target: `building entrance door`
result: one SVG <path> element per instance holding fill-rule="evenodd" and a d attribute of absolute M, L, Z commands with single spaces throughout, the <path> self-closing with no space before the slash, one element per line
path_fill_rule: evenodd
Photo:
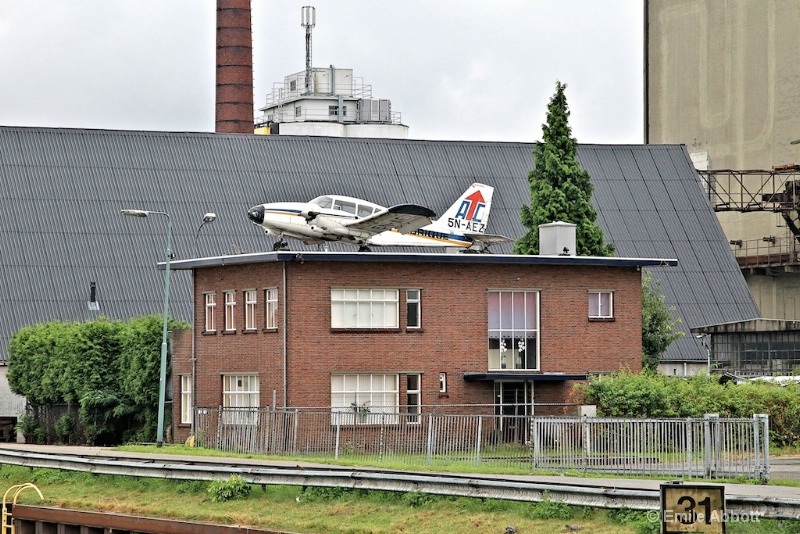
<path fill-rule="evenodd" d="M 529 417 L 533 412 L 533 382 L 515 382 L 497 381 L 495 385 L 495 412 L 498 416 L 497 423 L 502 436 L 502 441 L 508 443 L 524 443 L 527 439 L 529 431 Z"/>

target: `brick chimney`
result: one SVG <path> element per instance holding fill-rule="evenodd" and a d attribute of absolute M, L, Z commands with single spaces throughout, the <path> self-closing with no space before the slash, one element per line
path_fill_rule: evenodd
<path fill-rule="evenodd" d="M 250 0 L 217 0 L 216 96 L 215 129 L 216 133 L 253 133 L 254 127 L 251 10 Z"/>

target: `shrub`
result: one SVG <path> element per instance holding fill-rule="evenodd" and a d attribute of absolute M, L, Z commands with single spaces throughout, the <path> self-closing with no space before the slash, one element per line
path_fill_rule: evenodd
<path fill-rule="evenodd" d="M 667 376 L 661 373 L 641 373 L 621 372 L 613 375 L 599 377 L 575 387 L 581 403 L 597 405 L 599 415 L 607 416 L 628 417 L 700 417 L 709 413 L 717 413 L 722 417 L 749 417 L 758 413 L 768 414 L 770 419 L 770 436 L 773 444 L 779 446 L 790 446 L 800 444 L 800 385 L 794 384 L 783 386 L 767 383 L 750 382 L 736 385 L 732 383 L 720 384 L 718 376 L 698 375 L 686 379 Z"/>
<path fill-rule="evenodd" d="M 242 499 L 248 496 L 252 489 L 240 475 L 231 475 L 226 481 L 217 480 L 210 483 L 208 489 L 212 502 L 224 502 L 236 499 Z"/>
<path fill-rule="evenodd" d="M 573 511 L 571 507 L 564 503 L 551 501 L 547 492 L 545 491 L 542 501 L 532 504 L 527 516 L 533 519 L 542 519 L 546 520 L 553 519 L 569 519 L 573 516 Z"/>
<path fill-rule="evenodd" d="M 35 416 L 31 414 L 25 414 L 19 418 L 17 425 L 15 427 L 15 431 L 22 433 L 26 442 L 33 443 L 42 444 L 46 442 L 46 433 L 39 423 Z"/>
<path fill-rule="evenodd" d="M 55 427 L 56 436 L 61 443 L 68 444 L 70 441 L 70 437 L 74 430 L 74 423 L 72 417 L 68 414 L 63 414 L 57 421 Z"/>

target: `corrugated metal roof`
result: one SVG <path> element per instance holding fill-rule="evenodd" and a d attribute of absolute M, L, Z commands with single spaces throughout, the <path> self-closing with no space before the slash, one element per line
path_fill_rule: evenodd
<path fill-rule="evenodd" d="M 247 208 L 266 201 L 306 200 L 325 193 L 346 194 L 389 205 L 407 202 L 420 203 L 441 214 L 473 181 L 487 182 L 496 188 L 488 231 L 516 238 L 525 231 L 519 221 L 519 208 L 530 201 L 527 173 L 532 167 L 533 144 L 233 135 L 218 134 L 0 127 L 0 177 L 4 216 L 0 225 L 3 306 L 0 327 L 0 358 L 5 356 L 9 337 L 22 326 L 48 320 L 83 321 L 102 315 L 115 318 L 162 313 L 163 276 L 155 264 L 164 260 L 166 224 L 164 218 L 133 219 L 118 215 L 125 208 L 165 211 L 173 216 L 173 251 L 178 259 L 271 250 L 272 241 L 246 218 Z M 579 159 L 593 177 L 598 221 L 621 257 L 678 257 L 679 267 L 650 268 L 659 279 L 668 304 L 676 307 L 686 336 L 668 349 L 670 358 L 705 360 L 705 351 L 688 332 L 689 327 L 757 318 L 758 311 L 682 145 L 580 145 Z M 174 316 L 190 319 L 190 278 L 186 272 L 175 272 L 171 288 L 171 309 Z M 100 313 L 88 311 L 89 283 L 96 282 Z M 203 214 L 213 210 L 218 220 L 198 232 Z M 500 254 L 510 252 L 510 245 L 493 249 Z M 298 250 L 316 250 L 295 242 Z"/>

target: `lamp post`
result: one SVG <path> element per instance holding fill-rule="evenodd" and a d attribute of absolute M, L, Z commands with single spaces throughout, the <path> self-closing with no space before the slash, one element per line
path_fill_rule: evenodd
<path fill-rule="evenodd" d="M 707 357 L 707 371 L 710 376 L 712 369 L 712 365 L 711 348 L 709 334 L 706 333 L 696 334 L 695 338 L 700 340 L 702 346 L 706 349 Z"/>
<path fill-rule="evenodd" d="M 163 324 L 161 354 L 159 386 L 157 440 L 157 447 L 162 447 L 164 439 L 164 416 L 167 360 L 167 341 L 169 298 L 170 276 L 170 261 L 172 256 L 171 247 L 171 236 L 172 220 L 170 215 L 166 212 L 125 209 L 120 211 L 122 215 L 136 217 L 147 217 L 150 215 L 163 215 L 167 217 L 168 224 L 167 228 L 166 255 L 163 312 Z"/>
<path fill-rule="evenodd" d="M 210 223 L 215 221 L 217 217 L 215 213 L 206 213 L 203 218 L 202 222 L 197 231 L 195 240 L 196 256 L 199 256 L 199 246 L 198 241 L 200 232 L 205 224 Z"/>

